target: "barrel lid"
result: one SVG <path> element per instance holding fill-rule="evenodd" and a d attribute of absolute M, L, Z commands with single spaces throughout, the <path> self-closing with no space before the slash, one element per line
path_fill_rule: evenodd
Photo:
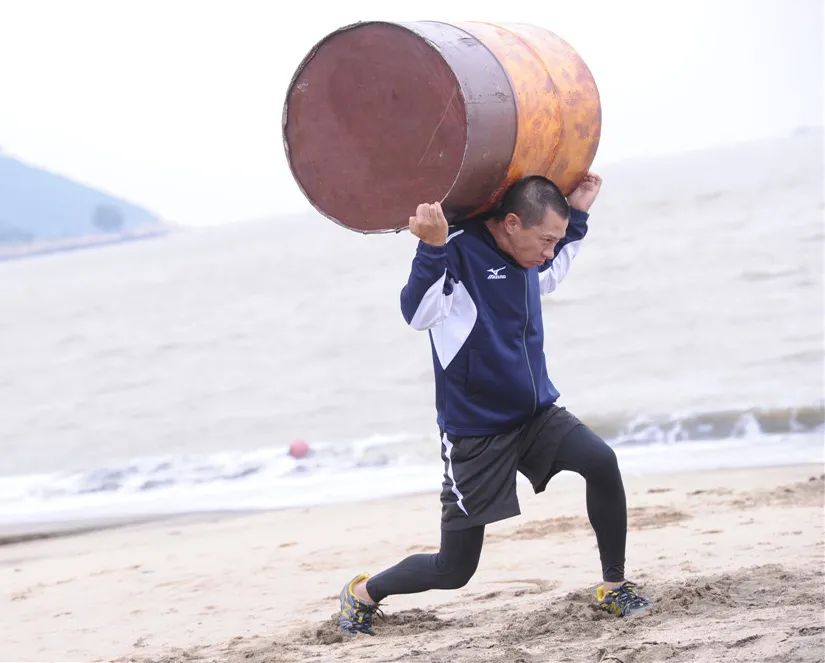
<path fill-rule="evenodd" d="M 468 123 L 462 90 L 455 75 L 435 45 L 400 24 L 369 22 L 344 27 L 319 42 L 304 59 L 289 86 L 283 112 L 284 143 L 292 174 L 309 200 L 320 212 L 337 223 L 362 232 L 379 232 L 405 228 L 418 203 L 444 200 L 459 175 L 467 142 Z"/>

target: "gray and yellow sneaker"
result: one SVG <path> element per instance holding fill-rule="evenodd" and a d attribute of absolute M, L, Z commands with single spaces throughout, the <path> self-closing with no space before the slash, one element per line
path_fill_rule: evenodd
<path fill-rule="evenodd" d="M 619 617 L 637 615 L 641 614 L 649 610 L 654 605 L 651 601 L 638 593 L 638 585 L 627 580 L 618 589 L 608 590 L 603 585 L 597 586 L 596 593 L 599 608 Z"/>
<path fill-rule="evenodd" d="M 353 592 L 353 587 L 361 581 L 366 580 L 369 576 L 365 574 L 360 574 L 344 585 L 340 595 L 340 609 L 338 617 L 339 627 L 347 633 L 354 635 L 360 632 L 369 635 L 374 635 L 372 628 L 373 619 L 376 614 L 383 617 L 378 604 L 368 604 L 359 600 Z"/>

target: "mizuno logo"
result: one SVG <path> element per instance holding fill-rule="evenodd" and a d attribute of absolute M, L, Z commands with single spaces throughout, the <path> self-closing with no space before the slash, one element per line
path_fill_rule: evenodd
<path fill-rule="evenodd" d="M 498 273 L 505 269 L 506 265 L 501 267 L 496 269 L 488 269 L 489 274 L 487 278 L 488 280 L 501 279 L 507 279 L 506 275 Z"/>

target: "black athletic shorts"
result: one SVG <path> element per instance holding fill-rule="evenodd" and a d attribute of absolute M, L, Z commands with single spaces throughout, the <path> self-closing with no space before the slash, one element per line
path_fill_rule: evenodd
<path fill-rule="evenodd" d="M 516 472 L 521 472 L 529 479 L 536 493 L 542 492 L 554 473 L 552 468 L 559 445 L 563 437 L 582 422 L 564 408 L 551 405 L 512 431 L 492 436 L 455 437 L 442 432 L 442 457 L 445 467 L 441 496 L 442 509 L 441 526 L 443 530 L 460 530 L 490 523 L 521 514 L 516 491 Z"/>

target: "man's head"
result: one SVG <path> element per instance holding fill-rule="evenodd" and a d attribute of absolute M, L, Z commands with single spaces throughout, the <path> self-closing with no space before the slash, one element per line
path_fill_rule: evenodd
<path fill-rule="evenodd" d="M 486 223 L 499 247 L 524 268 L 536 267 L 554 256 L 555 246 L 565 236 L 570 212 L 567 200 L 553 182 L 542 176 L 530 176 L 515 182 L 508 190 Z"/>

